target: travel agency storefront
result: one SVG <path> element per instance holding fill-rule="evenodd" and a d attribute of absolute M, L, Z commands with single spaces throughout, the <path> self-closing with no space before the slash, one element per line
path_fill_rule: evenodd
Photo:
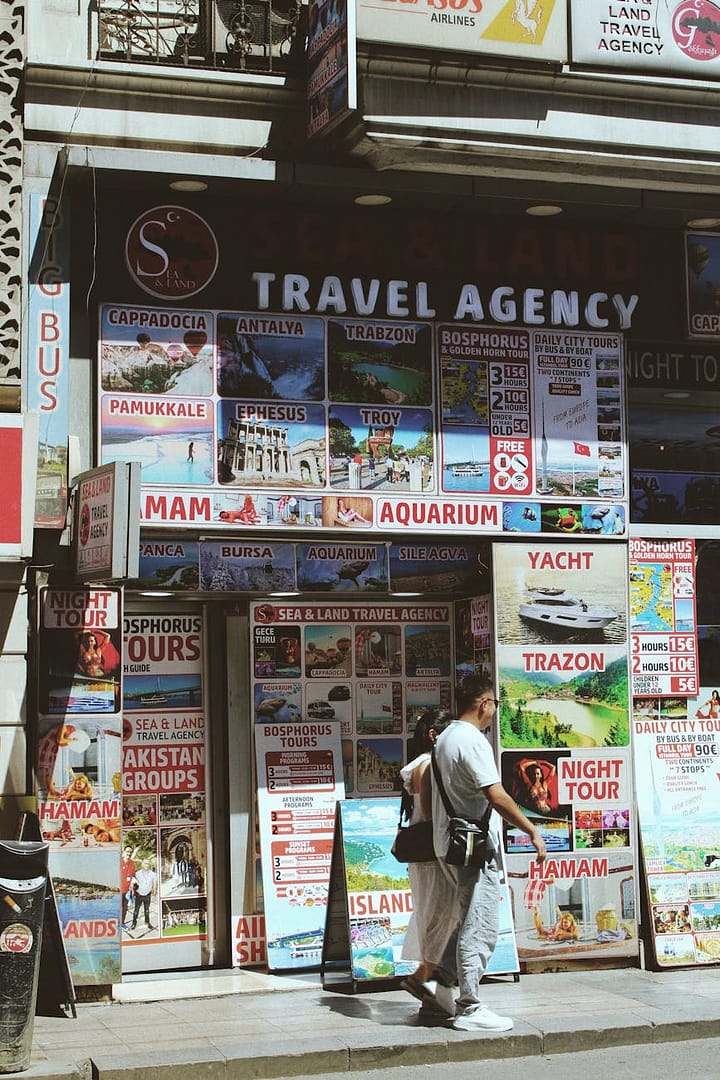
<path fill-rule="evenodd" d="M 630 551 L 633 430 L 626 406 L 625 365 L 637 342 L 684 342 L 685 260 L 683 235 L 431 210 L 295 205 L 262 197 L 250 186 L 234 200 L 164 202 L 151 192 L 99 199 L 96 354 L 93 375 L 98 463 L 142 462 L 139 578 L 120 589 L 91 586 L 85 607 L 113 614 L 91 624 L 90 643 L 59 614 L 75 600 L 52 585 L 40 608 L 40 656 L 58 654 L 59 632 L 90 653 L 83 682 L 74 659 L 45 677 L 39 700 L 41 817 L 49 839 L 66 944 L 78 984 L 116 981 L 125 973 L 250 964 L 282 970 L 320 964 L 337 800 L 347 800 L 343 840 L 355 837 L 353 870 L 363 883 L 349 910 L 354 933 L 399 973 L 399 948 L 409 915 L 405 869 L 384 860 L 397 823 L 399 769 L 418 713 L 429 707 L 452 708 L 454 682 L 468 672 L 492 673 L 500 698 L 497 747 L 505 785 L 543 828 L 551 855 L 540 872 L 522 835 L 505 828 L 505 866 L 514 970 L 547 962 L 636 963 L 640 947 L 639 895 L 644 864 L 659 964 L 713 962 L 720 939 L 703 921 L 717 902 L 717 871 L 704 862 L 719 840 L 705 820 L 717 725 L 697 663 L 692 526 L 648 527 L 663 543 L 637 543 Z M 685 805 L 682 845 L 664 817 L 678 799 Z M 641 860 L 632 754 L 647 828 Z M 122 902 L 116 884 L 121 848 L 136 874 L 125 865 Z"/>

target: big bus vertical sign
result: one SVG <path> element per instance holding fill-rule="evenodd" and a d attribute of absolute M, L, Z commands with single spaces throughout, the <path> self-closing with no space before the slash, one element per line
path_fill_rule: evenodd
<path fill-rule="evenodd" d="M 37 412 L 40 419 L 35 510 L 35 527 L 65 528 L 68 484 L 69 362 L 70 289 L 69 280 L 69 225 L 67 205 L 34 193 L 29 200 L 30 239 L 28 297 L 26 386 L 27 384 L 27 410 Z"/>

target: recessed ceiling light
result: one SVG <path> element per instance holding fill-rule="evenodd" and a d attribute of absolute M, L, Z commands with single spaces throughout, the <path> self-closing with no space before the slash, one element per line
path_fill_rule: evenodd
<path fill-rule="evenodd" d="M 526 213 L 531 216 L 546 217 L 560 215 L 563 211 L 562 207 L 552 204 L 538 204 L 526 208 Z"/>
<path fill-rule="evenodd" d="M 277 598 L 284 597 L 288 597 L 300 595 L 299 591 L 285 591 L 271 592 L 266 595 Z"/>
<path fill-rule="evenodd" d="M 670 391 L 662 393 L 662 397 L 665 399 L 677 400 L 686 399 L 690 397 L 690 393 L 686 391 Z"/>
<path fill-rule="evenodd" d="M 184 179 L 178 179 L 169 183 L 170 188 L 176 191 L 187 192 L 201 192 L 208 189 L 208 184 L 202 180 Z"/>
<path fill-rule="evenodd" d="M 363 194 L 355 197 L 354 200 L 355 204 L 365 206 L 377 206 L 386 205 L 392 202 L 392 197 L 385 194 Z"/>
<path fill-rule="evenodd" d="M 171 597 L 175 595 L 173 592 L 160 590 L 143 590 L 139 592 L 140 596 L 155 598 L 162 598 Z"/>
<path fill-rule="evenodd" d="M 716 217 L 700 217 L 687 220 L 687 227 L 699 229 L 714 228 L 720 226 L 720 218 Z"/>

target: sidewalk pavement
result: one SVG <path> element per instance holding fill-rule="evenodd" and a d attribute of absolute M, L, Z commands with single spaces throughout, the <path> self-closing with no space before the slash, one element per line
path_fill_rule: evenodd
<path fill-rule="evenodd" d="M 443 1022 L 430 1027 L 419 1024 L 418 1003 L 404 991 L 345 993 L 323 991 L 318 974 L 274 976 L 246 971 L 204 973 L 202 977 L 180 976 L 173 980 L 129 981 L 116 988 L 120 1002 L 79 1005 L 77 1018 L 35 1017 L 31 1068 L 20 1075 L 29 1078 L 103 1080 L 247 1080 L 431 1063 L 554 1054 L 614 1046 L 720 1036 L 720 966 L 655 972 L 633 968 L 523 975 L 516 983 L 511 976 L 488 979 L 484 984 L 486 1002 L 493 1010 L 514 1017 L 515 1025 L 511 1032 L 482 1034 L 456 1031 Z"/>

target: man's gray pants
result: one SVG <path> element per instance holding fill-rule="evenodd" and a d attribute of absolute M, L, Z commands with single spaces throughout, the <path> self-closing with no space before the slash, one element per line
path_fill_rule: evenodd
<path fill-rule="evenodd" d="M 437 975 L 440 981 L 449 986 L 458 981 L 460 994 L 456 1004 L 456 1015 L 473 1011 L 481 1004 L 480 985 L 497 941 L 499 924 L 500 883 L 497 864 L 494 859 L 482 869 L 449 866 L 441 860 L 442 869 L 452 877 L 456 884 L 459 912 L 458 924 L 448 941 Z"/>

